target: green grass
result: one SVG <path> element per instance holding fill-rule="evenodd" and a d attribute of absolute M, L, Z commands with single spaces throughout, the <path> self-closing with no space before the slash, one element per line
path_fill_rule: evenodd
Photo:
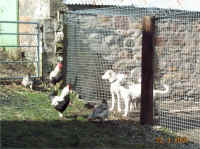
<path fill-rule="evenodd" d="M 57 112 L 50 104 L 48 97 L 48 93 L 46 92 L 31 91 L 18 86 L 11 87 L 7 86 L 1 87 L 1 93 L 8 96 L 2 98 L 0 102 L 1 123 L 2 127 L 2 143 L 3 147 L 16 147 L 24 148 L 37 147 L 55 148 L 62 147 L 73 147 L 77 146 L 86 147 L 94 147 L 113 146 L 129 145 L 127 140 L 121 136 L 115 136 L 115 133 L 120 133 L 121 130 L 117 129 L 115 130 L 112 124 L 106 124 L 87 122 L 87 116 L 91 111 L 85 108 L 84 107 L 84 103 L 76 99 L 74 95 L 71 95 L 72 100 L 73 104 L 67 108 L 67 109 L 64 113 L 65 119 L 60 119 Z"/>
<path fill-rule="evenodd" d="M 67 108 L 67 109 L 64 113 L 65 119 L 60 119 L 57 112 L 50 104 L 48 97 L 48 92 L 32 91 L 28 90 L 16 85 L 9 85 L 7 86 L 1 86 L 0 91 L 0 107 L 2 132 L 2 147 L 5 148 L 52 148 L 68 148 L 72 147 L 85 148 L 124 148 L 124 149 L 128 148 L 141 149 L 148 148 L 153 146 L 156 148 L 155 141 L 150 144 L 146 145 L 142 144 L 134 144 L 133 136 L 137 134 L 142 136 L 145 132 L 139 130 L 141 126 L 132 121 L 124 120 L 117 121 L 111 120 L 104 123 L 100 123 L 88 122 L 87 116 L 92 112 L 84 107 L 84 103 L 77 99 L 75 95 L 71 95 L 71 97 L 73 104 Z M 139 126 L 138 127 L 138 132 L 134 132 L 137 130 L 130 131 L 129 128 L 133 125 Z"/>

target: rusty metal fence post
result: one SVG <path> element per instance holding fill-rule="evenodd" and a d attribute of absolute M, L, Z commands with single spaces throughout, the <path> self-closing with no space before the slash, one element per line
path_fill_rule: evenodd
<path fill-rule="evenodd" d="M 142 77 L 141 96 L 141 109 L 140 122 L 142 125 L 145 124 L 153 124 L 153 52 L 154 46 L 153 44 L 154 30 L 155 21 L 154 17 L 146 16 L 144 16 L 143 23 L 143 29 L 142 48 Z"/>

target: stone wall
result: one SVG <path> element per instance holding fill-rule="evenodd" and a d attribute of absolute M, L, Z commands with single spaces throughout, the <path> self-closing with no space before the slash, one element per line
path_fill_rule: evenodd
<path fill-rule="evenodd" d="M 73 10 L 82 9 L 97 8 L 94 6 L 67 6 L 62 3 L 62 0 L 19 0 L 19 20 L 21 21 L 25 21 L 40 22 L 40 26 L 43 26 L 43 34 L 41 31 L 40 38 L 41 39 L 40 46 L 40 54 L 42 58 L 41 61 L 41 66 L 42 70 L 41 71 L 44 78 L 45 79 L 47 78 L 49 73 L 52 69 L 55 64 L 56 66 L 57 60 L 56 55 L 57 49 L 61 50 L 60 52 L 62 53 L 62 47 L 63 47 L 62 43 L 63 39 L 63 28 L 62 15 L 60 15 L 60 19 L 58 16 L 59 12 L 66 12 L 68 9 Z M 19 25 L 19 27 L 20 31 L 25 32 L 31 32 L 32 30 L 27 26 Z M 23 42 L 27 41 L 29 43 L 34 40 L 30 37 L 28 38 L 26 37 L 20 37 L 20 41 Z M 28 55 L 33 55 L 28 57 L 30 58 L 33 57 L 35 52 L 34 53 L 35 49 L 28 49 L 24 51 L 28 51 Z M 59 44 L 56 43 L 59 42 Z"/>
<path fill-rule="evenodd" d="M 34 22 L 38 22 L 40 23 L 40 27 L 44 27 L 43 28 L 40 32 L 40 46 L 41 68 L 41 72 L 44 78 L 47 78 L 49 73 L 52 69 L 52 66 L 56 64 L 57 63 L 56 58 L 56 43 L 57 41 L 61 41 L 63 37 L 62 30 L 62 26 L 60 21 L 58 17 L 57 16 L 57 12 L 62 9 L 63 11 L 65 7 L 62 3 L 62 0 L 31 0 L 19 0 L 19 20 L 22 21 Z M 27 25 L 23 25 L 19 24 L 19 30 L 22 32 L 32 32 L 32 29 Z M 32 41 L 34 41 L 33 37 L 22 36 L 20 39 L 21 43 L 25 42 L 29 43 Z M 30 48 L 24 51 L 28 51 L 29 58 L 34 57 L 35 49 L 30 49 Z M 58 28 L 61 24 L 61 28 L 58 32 Z"/>
<path fill-rule="evenodd" d="M 19 0 L 19 21 L 30 22 L 36 22 L 40 23 L 41 26 L 42 25 L 44 21 L 44 19 L 50 18 L 50 0 L 35 0 L 37 1 L 29 0 Z M 24 33 L 35 33 L 39 32 L 41 37 L 42 35 L 39 29 L 40 29 L 40 26 L 39 27 L 38 29 L 36 25 L 20 24 L 19 25 L 19 32 Z M 27 35 L 29 36 L 19 36 L 20 44 L 21 45 L 25 45 L 23 44 L 30 45 L 38 45 L 36 36 L 31 36 Z M 36 48 L 22 48 L 21 50 L 26 53 L 25 54 L 26 59 L 30 59 L 34 60 L 38 57 L 37 56 Z M 40 38 L 40 59 L 41 57 L 40 62 L 42 62 L 42 54 L 44 50 L 41 45 L 42 45 L 42 38 Z M 39 64 L 41 64 L 40 67 L 40 72 L 42 72 L 42 63 Z M 35 66 L 35 71 L 36 69 L 36 64 Z"/>
<path fill-rule="evenodd" d="M 155 39 L 155 77 L 154 81 L 165 83 L 170 86 L 170 91 L 167 98 L 171 100 L 184 100 L 188 101 L 188 100 L 192 101 L 199 100 L 199 86 L 200 78 L 199 80 L 200 72 L 200 65 L 199 61 L 200 51 L 199 49 L 200 45 L 200 39 L 199 35 L 200 31 L 199 20 L 191 21 L 183 20 L 178 18 L 169 22 L 161 23 L 158 22 L 157 27 L 157 31 Z"/>
<path fill-rule="evenodd" d="M 141 43 L 142 39 L 142 28 L 141 21 L 133 17 L 121 16 L 87 15 L 72 15 L 68 19 L 68 54 L 67 58 L 69 67 L 68 69 L 67 80 L 76 86 L 76 88 L 82 98 L 86 100 L 93 100 L 110 99 L 109 81 L 103 81 L 101 78 L 102 74 L 108 69 L 112 69 L 116 72 L 122 72 L 128 74 L 131 80 L 136 81 L 141 77 L 141 53 L 142 47 Z M 195 101 L 199 100 L 199 82 L 200 66 L 198 57 L 200 56 L 199 43 L 199 21 L 188 21 L 182 22 L 182 19 L 177 18 L 173 20 L 160 21 L 156 20 L 155 46 L 154 57 L 154 88 L 156 89 L 163 90 L 163 84 L 169 85 L 170 91 L 166 94 L 158 96 L 156 99 L 174 100 L 188 100 Z"/>
<path fill-rule="evenodd" d="M 67 74 L 67 81 L 72 83 L 82 99 L 87 100 L 100 100 L 104 99 L 109 100 L 110 98 L 110 90 L 109 88 L 110 84 L 107 79 L 106 81 L 102 80 L 102 76 L 106 70 L 111 69 L 118 73 L 125 73 L 129 76 L 132 81 L 138 81 L 141 75 L 141 57 L 142 29 L 140 21 L 136 19 L 131 17 L 119 16 L 109 16 L 99 15 L 95 16 L 89 15 L 81 15 L 81 17 L 77 15 L 73 15 L 68 18 L 68 38 L 67 65 L 68 69 Z M 132 73 L 134 69 L 134 73 L 130 74 Z"/>

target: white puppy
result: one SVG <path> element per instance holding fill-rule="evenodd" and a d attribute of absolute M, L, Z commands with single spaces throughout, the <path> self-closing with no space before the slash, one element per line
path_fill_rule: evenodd
<path fill-rule="evenodd" d="M 127 116 L 128 112 L 129 112 L 129 104 L 133 104 L 131 106 L 134 108 L 136 108 L 137 103 L 141 96 L 141 83 L 130 83 L 132 84 L 127 87 L 129 88 L 126 88 L 120 84 L 126 77 L 126 75 L 122 74 L 118 74 L 111 70 L 107 70 L 103 76 L 102 75 L 102 79 L 108 79 L 111 84 L 110 91 L 111 91 L 112 99 L 112 105 L 110 109 L 112 111 L 114 108 L 115 99 L 115 95 L 117 96 L 118 102 L 118 112 L 121 112 L 120 103 L 120 97 L 124 100 L 125 104 L 125 111 L 123 116 Z M 164 94 L 168 92 L 169 91 L 169 87 L 166 85 L 164 85 L 165 89 L 164 91 L 158 90 L 154 90 L 153 94 L 156 95 L 157 93 Z"/>
<path fill-rule="evenodd" d="M 129 107 L 130 101 L 133 105 L 133 108 L 136 108 L 137 103 L 141 96 L 141 83 L 136 83 L 138 84 L 132 83 L 133 84 L 129 85 L 128 89 L 123 87 L 124 86 L 120 86 L 120 88 L 119 88 L 121 96 L 125 103 L 125 112 L 123 116 L 127 116 L 127 115 L 129 111 Z M 153 90 L 153 96 L 157 95 L 158 94 L 164 94 L 168 92 L 169 90 L 169 86 L 164 84 L 163 85 L 165 89 L 166 90 L 161 91 L 163 90 Z M 120 75 L 119 78 L 120 79 L 122 80 L 124 77 L 120 78 Z"/>
<path fill-rule="evenodd" d="M 113 71 L 111 70 L 107 70 L 103 76 L 102 75 L 102 79 L 107 80 L 109 80 L 110 84 L 111 82 L 110 90 L 112 98 L 111 108 L 108 110 L 112 111 L 114 110 L 115 98 L 115 96 L 117 96 L 118 110 L 118 112 L 121 112 L 120 101 L 120 83 L 125 77 L 125 75 L 123 74 L 117 74 Z"/>

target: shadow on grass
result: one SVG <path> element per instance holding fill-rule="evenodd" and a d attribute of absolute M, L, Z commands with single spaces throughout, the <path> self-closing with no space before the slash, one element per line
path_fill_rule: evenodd
<path fill-rule="evenodd" d="M 157 138 L 156 134 L 152 134 L 151 138 L 147 138 L 146 134 L 148 134 L 147 130 L 152 131 L 152 128 L 150 127 L 146 130 L 142 129 L 140 125 L 134 121 L 126 120 L 116 120 L 101 122 L 92 122 L 76 120 L 70 120 L 38 121 L 30 121 L 26 120 L 22 121 L 7 121 L 3 120 L 5 121 L 1 121 L 2 131 L 2 138 L 1 136 L 2 143 L 2 148 L 28 148 L 26 149 L 35 148 L 72 148 L 86 148 L 99 149 L 97 148 L 106 149 L 143 149 L 154 149 L 158 148 L 169 149 L 165 144 L 161 144 L 156 142 L 156 138 Z M 167 134 L 170 138 L 174 137 L 174 136 Z M 146 142 L 146 140 L 152 140 L 152 142 Z M 161 133 L 161 137 L 165 134 Z M 131 128 L 135 125 L 134 129 Z M 170 148 L 172 149 L 177 149 L 176 148 Z"/>
<path fill-rule="evenodd" d="M 78 117 L 83 117 L 85 119 L 89 118 L 88 117 L 88 115 L 79 115 L 81 114 L 77 115 L 79 114 L 75 115 L 63 116 L 67 119 L 70 119 L 77 120 Z"/>
<path fill-rule="evenodd" d="M 1 121 L 2 131 L 2 147 L 8 148 L 25 148 L 38 147 L 43 148 L 56 148 L 79 147 L 84 148 L 93 147 L 110 147 L 114 148 L 118 147 L 129 148 L 131 147 L 130 141 L 132 140 L 130 132 L 119 127 L 119 123 L 123 123 L 127 125 L 136 125 L 132 122 L 128 121 L 121 122 L 115 121 L 107 121 L 103 123 L 99 122 L 92 122 L 73 120 L 69 121 L 65 120 L 45 121 L 31 121 L 26 120 L 22 121 Z"/>

